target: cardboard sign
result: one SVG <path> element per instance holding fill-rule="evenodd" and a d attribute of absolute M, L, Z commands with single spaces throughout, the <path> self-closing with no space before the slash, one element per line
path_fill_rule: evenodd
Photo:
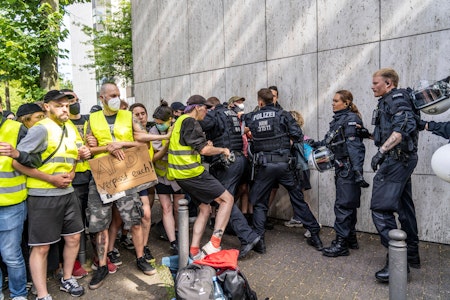
<path fill-rule="evenodd" d="M 149 154 L 148 149 L 146 145 L 142 145 L 124 150 L 125 156 L 125 160 L 119 160 L 112 155 L 109 155 L 94 159 L 89 160 L 90 167 L 99 193 L 113 195 L 139 186 L 151 182 L 157 182 L 157 177 L 152 164 Z"/>

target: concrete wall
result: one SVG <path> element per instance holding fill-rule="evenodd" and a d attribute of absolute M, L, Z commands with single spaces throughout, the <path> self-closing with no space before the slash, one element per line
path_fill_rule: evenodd
<path fill-rule="evenodd" d="M 412 85 L 421 79 L 442 79 L 450 73 L 450 2 L 446 0 L 406 0 L 400 1 L 378 0 L 345 1 L 317 0 L 240 0 L 132 0 L 136 102 L 143 102 L 152 113 L 162 97 L 169 101 L 185 101 L 190 95 L 198 93 L 206 97 L 215 96 L 224 101 L 235 95 L 246 97 L 246 111 L 252 110 L 256 104 L 256 92 L 261 88 L 276 84 L 279 89 L 279 100 L 284 109 L 301 111 L 306 120 L 305 133 L 313 138 L 323 138 L 332 117 L 331 100 L 338 88 L 351 90 L 367 127 L 371 130 L 370 119 L 377 102 L 370 89 L 373 72 L 382 67 L 394 67 L 400 75 L 400 85 L 404 87 Z M 420 134 L 419 162 L 412 179 L 421 240 L 450 244 L 450 185 L 434 176 L 429 162 L 433 152 L 448 141 L 426 132 Z M 332 226 L 334 221 L 333 204 L 335 191 L 332 172 L 320 173 L 312 172 L 312 190 L 305 193 L 309 203 L 323 225 Z M 361 207 L 359 211 L 357 230 L 375 232 L 369 209 L 371 188 L 363 190 Z M 286 192 L 280 188 L 277 202 L 270 212 L 271 216 L 288 220 L 292 213 Z M 372 142 L 366 142 L 367 153 L 364 171 L 366 179 L 371 182 L 374 174 L 370 168 L 370 160 L 377 150 Z M 423 116 L 426 120 L 449 121 L 450 111 L 437 116 Z"/>

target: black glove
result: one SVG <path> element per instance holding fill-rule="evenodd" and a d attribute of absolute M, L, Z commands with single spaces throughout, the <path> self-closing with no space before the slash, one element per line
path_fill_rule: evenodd
<path fill-rule="evenodd" d="M 312 139 L 308 139 L 303 142 L 309 145 L 314 148 L 316 147 L 314 146 L 318 143 L 316 142 Z"/>
<path fill-rule="evenodd" d="M 366 188 L 370 186 L 369 183 L 366 182 L 362 174 L 362 172 L 358 171 L 354 171 L 355 177 L 355 182 L 362 188 Z"/>
<path fill-rule="evenodd" d="M 374 172 L 378 169 L 378 166 L 382 164 L 385 159 L 385 154 L 378 151 L 374 157 L 373 157 L 371 162 L 371 166 Z"/>
<path fill-rule="evenodd" d="M 356 128 L 356 135 L 361 138 L 371 138 L 372 135 L 371 134 L 366 128 L 362 127 L 363 128 Z"/>
<path fill-rule="evenodd" d="M 425 127 L 428 122 L 423 120 L 420 120 L 418 126 L 418 130 L 421 131 L 425 130 Z"/>

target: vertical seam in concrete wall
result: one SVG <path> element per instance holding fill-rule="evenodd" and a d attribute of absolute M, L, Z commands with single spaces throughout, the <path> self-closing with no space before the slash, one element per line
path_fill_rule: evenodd
<path fill-rule="evenodd" d="M 318 119 L 319 113 L 319 82 L 318 84 L 319 78 L 318 77 L 319 72 L 318 67 L 319 69 L 319 58 L 318 60 L 319 49 L 318 44 L 319 46 L 319 23 L 318 8 L 319 4 L 318 1 L 320 0 L 316 0 L 316 18 L 315 16 L 316 22 L 316 68 L 316 118 L 315 123 L 316 121 L 316 133 L 319 140 L 320 140 L 319 133 L 319 123 Z M 319 192 L 320 172 L 317 176 L 318 180 L 315 182 L 317 194 L 317 217 L 316 217 L 319 223 L 320 217 L 320 201 Z"/>
<path fill-rule="evenodd" d="M 267 21 L 268 23 L 267 14 L 267 0 L 265 0 L 265 8 L 264 6 L 265 16 L 264 15 L 265 21 L 264 20 L 265 29 L 265 55 L 266 73 L 266 87 L 270 86 L 269 85 L 268 80 L 269 69 L 268 71 L 268 30 Z"/>
<path fill-rule="evenodd" d="M 188 66 L 189 70 L 188 70 L 189 86 L 190 95 L 192 95 L 193 91 L 192 90 L 192 83 L 191 81 L 192 77 L 191 66 L 190 55 L 191 51 L 190 44 L 190 15 L 189 6 L 190 8 L 189 0 L 187 0 L 186 3 L 187 7 L 186 8 L 187 26 L 187 30 L 188 42 L 187 40 L 188 46 Z M 194 1 L 196 0 L 192 0 Z"/>
<path fill-rule="evenodd" d="M 381 68 L 381 45 L 382 27 L 381 20 L 381 0 L 379 0 L 379 38 L 378 42 L 379 54 L 379 59 L 378 68 Z"/>
<path fill-rule="evenodd" d="M 161 49 L 160 31 L 159 20 L 160 22 L 160 17 L 159 13 L 161 8 L 160 5 L 160 0 L 157 0 L 156 3 L 157 8 L 156 6 L 157 11 L 156 12 L 157 18 L 156 22 L 157 26 L 157 33 L 158 53 L 158 65 L 159 81 L 158 79 L 159 85 L 159 95 L 160 93 L 159 99 L 162 99 L 162 92 L 161 85 L 162 87 L 161 64 L 161 53 L 160 49 Z"/>

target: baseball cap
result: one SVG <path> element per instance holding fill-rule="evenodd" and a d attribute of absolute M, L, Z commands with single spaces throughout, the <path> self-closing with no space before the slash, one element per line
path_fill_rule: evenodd
<path fill-rule="evenodd" d="M 175 111 L 181 110 L 184 111 L 185 107 L 186 109 L 185 105 L 184 105 L 180 102 L 174 102 L 169 106 Z"/>
<path fill-rule="evenodd" d="M 50 90 L 44 97 L 44 103 L 47 103 L 51 101 L 57 101 L 65 97 L 68 99 L 73 99 L 74 97 L 73 95 L 67 94 L 58 90 Z"/>
<path fill-rule="evenodd" d="M 40 106 L 34 103 L 27 103 L 20 105 L 17 111 L 16 116 L 19 117 L 37 112 L 41 112 L 43 111 Z"/>
<path fill-rule="evenodd" d="M 192 95 L 187 101 L 187 105 L 204 105 L 208 107 L 211 107 L 211 105 L 207 103 L 205 98 L 203 96 L 199 95 Z"/>
<path fill-rule="evenodd" d="M 243 97 L 238 96 L 234 96 L 232 97 L 228 100 L 228 104 L 231 104 L 239 100 L 245 101 L 245 98 Z"/>

